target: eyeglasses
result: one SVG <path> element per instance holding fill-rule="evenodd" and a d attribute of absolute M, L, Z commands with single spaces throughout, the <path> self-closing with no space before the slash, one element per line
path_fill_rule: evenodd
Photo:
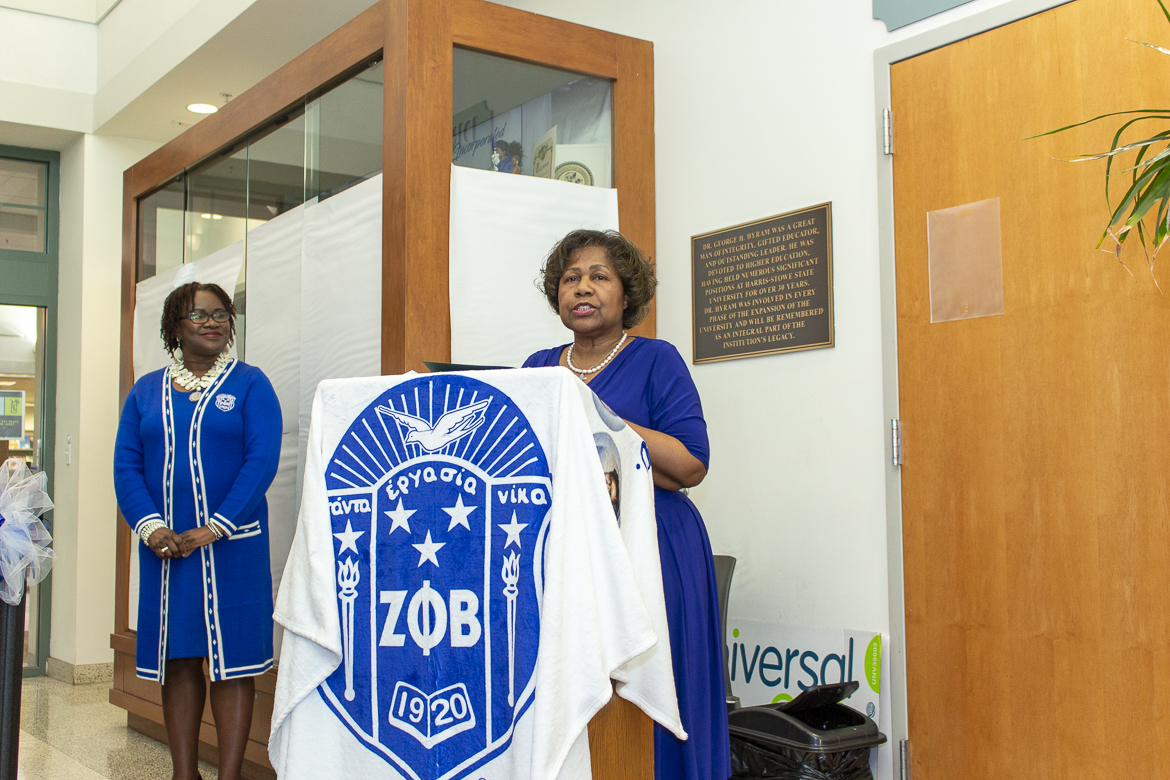
<path fill-rule="evenodd" d="M 192 311 L 187 316 L 193 323 L 200 324 L 206 322 L 209 317 L 216 322 L 220 323 L 227 322 L 230 318 L 230 314 L 225 310 L 221 309 L 209 314 L 201 310 Z"/>

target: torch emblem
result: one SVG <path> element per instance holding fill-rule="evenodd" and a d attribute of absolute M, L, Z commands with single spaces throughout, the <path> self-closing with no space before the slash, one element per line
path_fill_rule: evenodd
<path fill-rule="evenodd" d="M 503 591 L 507 604 L 507 618 L 509 665 L 509 685 L 508 702 L 509 706 L 514 706 L 515 648 L 515 619 L 516 601 L 518 594 L 517 584 L 519 577 L 519 556 L 513 551 L 504 561 L 501 575 L 505 583 Z"/>
<path fill-rule="evenodd" d="M 353 701 L 355 694 L 353 686 L 353 641 L 354 603 L 357 597 L 357 587 L 360 581 L 360 570 L 353 558 L 338 563 L 337 583 L 339 590 L 339 598 L 342 602 L 341 613 L 345 678 L 345 686 L 344 695 L 347 701 Z"/>

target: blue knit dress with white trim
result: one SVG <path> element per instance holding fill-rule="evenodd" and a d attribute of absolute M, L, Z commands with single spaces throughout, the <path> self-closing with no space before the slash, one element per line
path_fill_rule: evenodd
<path fill-rule="evenodd" d="M 207 657 L 212 681 L 260 674 L 272 667 L 272 596 L 266 494 L 278 467 L 282 430 L 281 408 L 270 382 L 258 368 L 233 360 L 196 403 L 184 392 L 173 389 L 169 367 L 143 376 L 130 391 L 123 408 L 115 447 L 114 480 L 119 507 L 135 534 L 146 521 L 161 520 L 178 534 L 215 520 L 226 532 L 222 538 L 183 558 L 161 560 L 136 537 L 141 547 L 136 671 L 140 678 L 163 681 L 166 658 Z"/>

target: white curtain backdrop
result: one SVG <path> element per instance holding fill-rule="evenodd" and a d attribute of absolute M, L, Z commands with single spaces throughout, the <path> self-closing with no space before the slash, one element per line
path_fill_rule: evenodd
<path fill-rule="evenodd" d="M 278 589 L 295 531 L 312 399 L 322 379 L 379 375 L 381 364 L 381 230 L 382 178 L 380 174 L 321 202 L 311 202 L 284 214 L 249 233 L 247 263 L 248 304 L 246 362 L 261 368 L 272 382 L 281 404 L 284 426 L 279 470 L 268 492 L 271 561 L 274 593 Z M 278 659 L 283 632 L 276 626 L 275 648 Z"/>
<path fill-rule="evenodd" d="M 377 176 L 306 209 L 301 276 L 301 352 L 299 461 L 303 469 L 313 397 L 318 383 L 325 379 L 380 375 L 381 369 L 382 175 Z M 297 485 L 298 507 L 301 476 L 299 469 Z"/>
<path fill-rule="evenodd" d="M 617 190 L 584 186 L 549 179 L 517 176 L 455 166 L 451 169 L 450 264 L 451 362 L 487 365 L 518 366 L 534 351 L 568 342 L 571 337 L 536 286 L 541 264 L 555 243 L 573 229 L 618 229 Z"/>
<path fill-rule="evenodd" d="M 278 472 L 266 495 L 269 509 L 269 543 L 274 591 L 279 584 L 293 536 L 298 507 L 296 485 L 298 460 L 300 377 L 300 267 L 303 237 L 304 206 L 300 206 L 273 219 L 249 232 L 247 266 L 247 333 L 245 361 L 260 368 L 272 383 L 281 406 L 283 425 L 282 442 Z M 278 649 L 282 631 L 277 626 L 275 639 Z"/>

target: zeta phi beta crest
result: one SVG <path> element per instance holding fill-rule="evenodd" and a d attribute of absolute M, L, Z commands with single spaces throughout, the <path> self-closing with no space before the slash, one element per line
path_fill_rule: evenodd
<path fill-rule="evenodd" d="M 375 400 L 353 421 L 325 468 L 334 543 L 336 582 L 344 661 L 318 689 L 327 704 L 361 742 L 407 777 L 431 780 L 464 777 L 509 747 L 516 723 L 533 700 L 539 631 L 543 552 L 552 487 L 546 457 L 528 421 L 516 404 L 494 387 L 465 376 L 434 375 L 401 383 Z"/>

